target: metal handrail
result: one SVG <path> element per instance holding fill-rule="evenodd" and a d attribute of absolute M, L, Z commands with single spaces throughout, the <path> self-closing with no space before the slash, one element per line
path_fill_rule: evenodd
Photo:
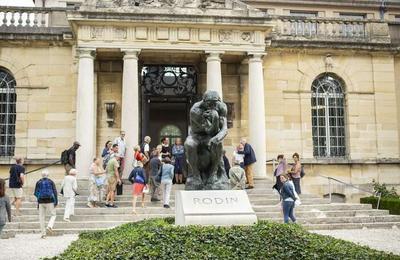
<path fill-rule="evenodd" d="M 329 176 L 319 175 L 317 176 L 328 179 L 329 193 L 330 204 L 331 202 L 332 204 L 332 195 L 331 182 L 332 180 L 341 184 L 346 185 L 344 186 L 349 186 L 358 190 L 362 191 L 366 193 L 372 194 L 373 196 L 378 197 L 378 200 L 376 209 L 380 209 L 379 208 L 381 197 L 381 193 L 377 192 L 373 192 L 365 189 L 360 188 L 350 183 L 347 183 L 338 179 Z"/>
<path fill-rule="evenodd" d="M 58 160 L 50 164 L 48 164 L 46 165 L 35 169 L 27 172 L 23 175 L 27 175 L 34 172 L 50 167 L 57 164 L 61 162 L 61 160 Z M 8 178 L 3 179 L 6 181 L 10 179 Z"/>

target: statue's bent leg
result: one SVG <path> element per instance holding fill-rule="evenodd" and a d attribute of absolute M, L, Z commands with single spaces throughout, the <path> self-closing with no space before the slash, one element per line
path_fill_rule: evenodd
<path fill-rule="evenodd" d="M 198 155 L 197 151 L 198 145 L 199 143 L 191 136 L 189 136 L 186 140 L 184 146 L 185 146 L 186 156 L 188 164 L 188 175 L 187 177 L 185 189 L 188 190 L 196 190 L 203 189 L 203 183 L 201 179 L 200 172 L 198 168 Z"/>
<path fill-rule="evenodd" d="M 216 147 L 215 149 L 212 149 L 213 153 L 212 155 L 214 160 L 213 159 L 212 169 L 212 173 L 209 178 L 206 185 L 205 189 L 216 190 L 224 190 L 229 189 L 229 182 L 227 176 L 225 172 L 224 163 L 222 158 L 223 152 L 223 147 L 222 143 L 219 143 Z"/>

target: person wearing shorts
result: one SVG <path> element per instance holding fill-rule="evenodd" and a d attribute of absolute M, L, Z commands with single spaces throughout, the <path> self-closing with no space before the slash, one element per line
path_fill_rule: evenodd
<path fill-rule="evenodd" d="M 16 210 L 16 216 L 20 215 L 20 209 L 22 201 L 23 194 L 23 190 L 22 188 L 24 184 L 25 180 L 24 173 L 25 175 L 25 169 L 23 166 L 23 162 L 24 164 L 23 158 L 19 157 L 18 157 L 14 160 L 16 160 L 16 164 L 12 165 L 9 172 L 10 173 L 9 182 L 9 186 L 11 195 L 14 199 L 12 203 L 15 206 Z"/>
<path fill-rule="evenodd" d="M 118 170 L 120 166 L 119 162 L 121 158 L 119 154 L 114 154 L 114 156 L 108 161 L 106 171 L 108 179 L 107 181 L 108 185 L 107 190 L 106 207 L 118 207 L 114 204 L 116 187 L 118 183 L 121 183 L 119 172 Z"/>

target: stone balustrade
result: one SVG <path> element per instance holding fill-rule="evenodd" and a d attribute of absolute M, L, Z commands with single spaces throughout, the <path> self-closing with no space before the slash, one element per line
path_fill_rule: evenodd
<path fill-rule="evenodd" d="M 2 7 L 0 11 L 0 25 L 10 27 L 16 26 L 23 27 L 49 27 L 49 13 L 52 12 L 51 9 L 45 8 L 34 8 L 12 7 Z"/>
<path fill-rule="evenodd" d="M 295 17 L 281 16 L 279 17 L 275 17 L 276 25 L 275 31 L 273 39 L 278 40 L 301 41 L 344 41 L 351 42 L 374 43 L 390 43 L 389 28 L 387 23 L 374 20 L 362 20 L 334 18 L 329 19 L 325 18 Z"/>

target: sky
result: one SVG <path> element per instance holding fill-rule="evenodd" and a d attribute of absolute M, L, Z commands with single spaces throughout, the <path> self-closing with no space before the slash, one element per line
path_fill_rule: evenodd
<path fill-rule="evenodd" d="M 34 6 L 34 4 L 32 0 L 0 0 L 0 6 Z"/>

